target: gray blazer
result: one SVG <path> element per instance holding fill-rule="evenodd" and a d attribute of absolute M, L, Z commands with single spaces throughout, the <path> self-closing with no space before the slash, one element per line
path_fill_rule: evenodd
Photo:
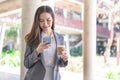
<path fill-rule="evenodd" d="M 43 64 L 43 61 L 40 55 L 37 55 L 36 50 L 35 52 L 36 47 L 33 47 L 27 44 L 26 47 L 26 49 L 24 57 L 24 66 L 29 70 L 26 72 L 25 79 L 23 80 L 44 80 L 45 72 L 46 72 L 45 68 Z M 67 66 L 68 62 L 69 61 L 64 62 L 59 56 L 58 58 L 57 51 L 57 47 L 56 50 L 56 62 L 54 70 L 54 80 L 60 80 L 59 70 L 59 66 L 62 67 L 63 67 Z M 59 34 L 54 32 L 54 34 L 56 41 L 56 45 L 61 44 L 63 44 L 64 39 L 62 35 Z M 38 60 L 36 63 L 33 61 L 37 59 Z"/>

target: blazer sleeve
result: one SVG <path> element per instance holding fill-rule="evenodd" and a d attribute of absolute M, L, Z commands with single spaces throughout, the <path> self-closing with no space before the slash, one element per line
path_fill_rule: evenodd
<path fill-rule="evenodd" d="M 68 65 L 68 61 L 63 62 L 65 61 L 61 58 L 59 60 L 59 65 L 60 67 L 64 67 Z"/>
<path fill-rule="evenodd" d="M 32 49 L 34 48 L 28 45 L 26 45 L 26 48 L 24 56 L 24 66 L 29 69 L 31 67 L 35 64 L 35 60 L 36 62 L 39 58 L 35 49 Z"/>

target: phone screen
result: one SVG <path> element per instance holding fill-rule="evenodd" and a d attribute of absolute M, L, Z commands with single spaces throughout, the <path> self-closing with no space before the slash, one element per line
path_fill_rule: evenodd
<path fill-rule="evenodd" d="M 43 40 L 43 42 L 46 42 L 50 44 L 51 42 L 51 37 L 44 37 Z"/>

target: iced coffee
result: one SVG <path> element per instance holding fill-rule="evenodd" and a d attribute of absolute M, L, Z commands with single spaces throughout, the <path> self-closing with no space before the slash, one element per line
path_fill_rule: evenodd
<path fill-rule="evenodd" d="M 58 54 L 61 55 L 63 50 L 65 49 L 65 45 L 58 45 L 57 50 L 58 50 Z"/>

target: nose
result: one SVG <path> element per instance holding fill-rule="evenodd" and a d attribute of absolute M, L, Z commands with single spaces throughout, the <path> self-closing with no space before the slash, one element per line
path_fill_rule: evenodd
<path fill-rule="evenodd" d="M 48 25 L 47 21 L 44 21 L 44 26 L 47 26 Z"/>

